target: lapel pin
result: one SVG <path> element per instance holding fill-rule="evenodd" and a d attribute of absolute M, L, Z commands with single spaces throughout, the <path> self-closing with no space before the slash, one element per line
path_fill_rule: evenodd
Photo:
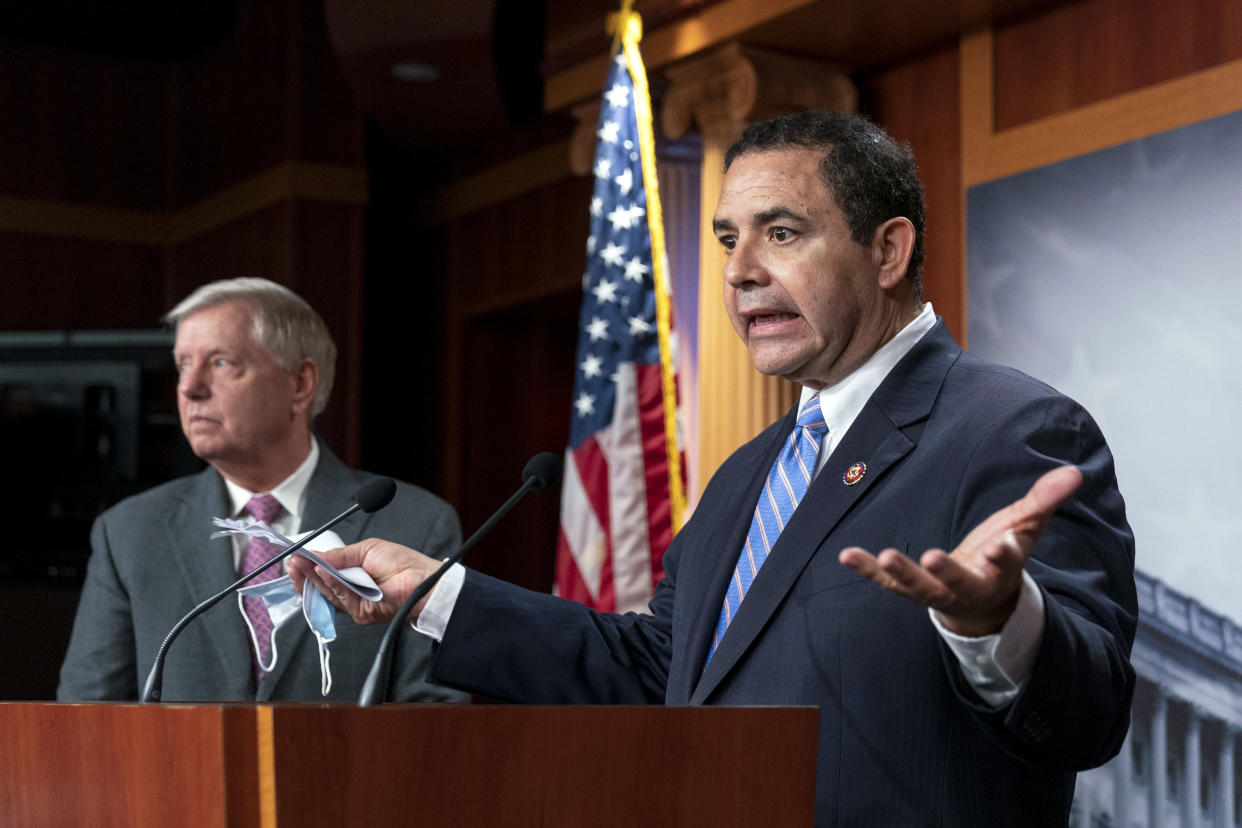
<path fill-rule="evenodd" d="M 853 464 L 847 469 L 842 478 L 845 485 L 852 486 L 861 481 L 866 472 L 866 466 L 864 462 L 858 461 Z"/>

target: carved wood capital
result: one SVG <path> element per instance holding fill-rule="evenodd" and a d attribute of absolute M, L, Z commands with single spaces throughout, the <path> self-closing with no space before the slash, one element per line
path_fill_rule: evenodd
<path fill-rule="evenodd" d="M 717 49 L 667 68 L 664 73 L 671 83 L 661 109 L 661 124 L 664 134 L 671 138 L 679 138 L 695 127 L 709 140 L 725 147 L 733 142 L 748 123 L 802 109 L 813 108 L 852 112 L 857 110 L 858 95 L 854 84 L 842 69 L 832 64 L 746 47 L 732 41 Z"/>
<path fill-rule="evenodd" d="M 569 146 L 569 163 L 572 173 L 577 176 L 585 176 L 591 172 L 594 159 L 596 139 L 596 131 L 600 108 L 599 97 L 575 106 L 572 111 L 575 119 L 575 127 L 571 136 Z"/>

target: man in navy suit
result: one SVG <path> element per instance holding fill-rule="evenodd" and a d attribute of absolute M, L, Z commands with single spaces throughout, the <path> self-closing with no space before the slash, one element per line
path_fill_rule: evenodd
<path fill-rule="evenodd" d="M 1118 751 L 1126 734 L 1135 675 L 1128 661 L 1136 623 L 1133 545 L 1107 444 L 1084 409 L 1041 382 L 965 354 L 922 298 L 924 199 L 911 152 L 863 117 L 807 111 L 749 127 L 725 157 L 726 175 L 712 225 L 726 253 L 724 304 L 757 369 L 801 384 L 800 404 L 729 458 L 711 480 L 694 515 L 664 556 L 665 575 L 646 614 L 608 615 L 456 568 L 413 615 L 417 627 L 438 640 L 431 679 L 514 703 L 816 704 L 820 711 L 815 821 L 822 826 L 1065 826 L 1077 771 L 1103 763 Z M 334 562 L 366 566 L 387 594 L 376 606 L 336 596 L 359 622 L 382 620 L 437 563 L 397 545 L 371 539 L 337 552 Z M 314 569 L 300 564 L 294 577 L 323 582 Z"/>

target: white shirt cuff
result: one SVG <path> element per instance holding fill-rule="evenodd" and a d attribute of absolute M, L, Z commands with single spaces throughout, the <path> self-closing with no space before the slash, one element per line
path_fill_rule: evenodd
<path fill-rule="evenodd" d="M 1024 571 L 1017 604 L 999 633 L 976 638 L 958 635 L 948 630 L 941 624 L 934 611 L 929 610 L 932 621 L 940 635 L 956 656 L 964 677 L 981 699 L 996 710 L 1005 707 L 1015 699 L 1030 676 L 1042 639 L 1044 624 L 1044 606 L 1042 594 L 1030 574 Z"/>
<path fill-rule="evenodd" d="M 464 582 L 465 567 L 458 563 L 453 563 L 429 594 L 422 611 L 416 619 L 411 619 L 411 626 L 417 631 L 439 642 L 443 639 L 452 611 Z"/>

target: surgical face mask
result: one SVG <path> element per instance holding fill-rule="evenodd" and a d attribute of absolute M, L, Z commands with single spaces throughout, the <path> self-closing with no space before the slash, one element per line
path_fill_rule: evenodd
<path fill-rule="evenodd" d="M 321 671 L 321 693 L 326 696 L 331 688 L 330 656 L 328 644 L 336 639 L 335 609 L 313 584 L 308 583 L 300 596 L 295 588 L 289 575 L 266 582 L 244 586 L 238 590 L 238 607 L 249 631 L 256 653 L 260 652 L 256 634 L 244 607 L 244 597 L 259 598 L 264 602 L 272 621 L 269 664 L 259 663 L 265 673 L 273 670 L 278 660 L 277 633 L 280 628 L 296 617 L 300 610 L 317 642 Z"/>
<path fill-rule="evenodd" d="M 328 644 L 336 639 L 334 609 L 325 597 L 311 584 L 300 596 L 292 585 L 290 577 L 286 575 L 271 581 L 244 586 L 238 590 L 238 607 L 249 631 L 257 655 L 260 651 L 255 631 L 245 611 L 244 602 L 245 597 L 259 598 L 264 602 L 272 622 L 270 646 L 270 663 L 264 664 L 259 656 L 260 668 L 266 673 L 274 668 L 278 659 L 276 636 L 279 629 L 296 616 L 299 607 L 317 642 L 321 671 L 321 694 L 328 695 L 332 683 L 329 660 Z M 224 529 L 212 534 L 212 538 L 238 534 L 250 537 L 258 537 L 285 548 L 311 533 L 303 533 L 292 539 L 286 538 L 273 530 L 266 524 L 214 517 L 213 524 Z M 307 548 L 322 551 L 340 547 L 345 544 L 335 532 L 327 531 L 308 542 Z"/>
<path fill-rule="evenodd" d="M 277 662 L 276 632 L 295 616 L 300 605 L 305 620 L 317 640 L 321 670 L 321 693 L 327 695 L 331 687 L 328 644 L 336 639 L 334 606 L 310 583 L 299 597 L 288 575 L 271 581 L 245 586 L 238 590 L 238 605 L 254 644 L 256 653 L 260 652 L 255 631 L 244 609 L 244 597 L 260 598 L 268 610 L 272 623 L 270 647 L 270 663 L 259 665 L 264 672 L 270 672 Z M 310 533 L 303 533 L 292 539 L 286 538 L 265 523 L 216 517 L 212 523 L 222 530 L 211 534 L 212 538 L 236 535 L 261 538 L 280 547 L 287 548 Z M 316 562 L 347 588 L 366 600 L 379 601 L 383 594 L 369 574 L 357 566 L 339 571 L 316 557 Z M 344 542 L 335 532 L 327 531 L 307 543 L 305 550 L 325 551 L 345 546 Z"/>

